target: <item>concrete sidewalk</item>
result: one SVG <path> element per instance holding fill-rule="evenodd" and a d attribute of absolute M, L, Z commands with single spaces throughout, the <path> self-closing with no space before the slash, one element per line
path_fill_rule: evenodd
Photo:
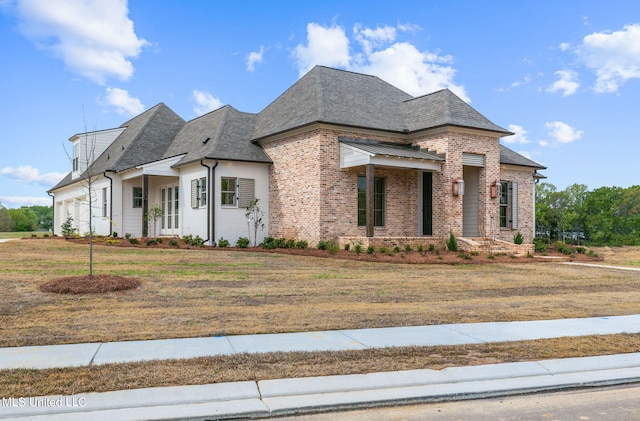
<path fill-rule="evenodd" d="M 489 397 L 549 390 L 640 382 L 640 353 L 452 368 L 441 370 L 418 370 L 338 376 L 154 388 L 59 396 L 35 397 L 3 397 L 0 403 L 0 419 L 39 420 L 77 420 L 90 418 L 95 420 L 190 419 L 215 419 L 270 416 L 372 406 Z M 401 346 L 432 346 L 514 341 L 572 336 L 640 333 L 640 315 L 537 321 L 461 324 L 260 335 L 81 344 L 10 348 L 0 349 L 0 369 L 68 367 L 110 363 L 248 353 L 362 349 Z"/>
<path fill-rule="evenodd" d="M 41 369 L 169 359 L 182 359 L 243 353 L 289 352 L 302 351 L 338 351 L 407 346 L 461 345 L 494 342 L 505 342 L 573 336 L 600 335 L 624 333 L 640 333 L 640 315 L 534 321 L 457 324 L 310 332 L 210 337 L 60 345 L 25 347 L 0 348 L 0 369 L 30 368 Z"/>

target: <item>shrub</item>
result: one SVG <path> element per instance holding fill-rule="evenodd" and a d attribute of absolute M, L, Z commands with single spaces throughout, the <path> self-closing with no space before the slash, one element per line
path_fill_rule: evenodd
<path fill-rule="evenodd" d="M 567 246 L 564 242 L 560 241 L 556 242 L 556 249 L 563 254 L 567 255 L 571 255 L 575 252 L 574 251 L 571 247 Z"/>
<path fill-rule="evenodd" d="M 129 238 L 128 239 L 129 243 L 132 244 L 136 245 L 139 244 L 139 240 L 137 238 L 131 237 Z"/>
<path fill-rule="evenodd" d="M 262 242 L 261 245 L 262 248 L 269 249 L 274 248 L 276 247 L 272 247 L 273 241 L 274 239 L 271 237 L 265 237 Z"/>
<path fill-rule="evenodd" d="M 388 253 L 388 249 L 385 247 L 383 246 L 379 248 L 379 252 L 383 254 L 384 254 Z"/>
<path fill-rule="evenodd" d="M 348 243 L 347 242 L 344 246 L 345 251 L 349 251 L 350 249 L 350 244 Z"/>
<path fill-rule="evenodd" d="M 242 248 L 246 248 L 249 246 L 250 242 L 249 238 L 245 237 L 241 237 L 237 239 L 236 245 L 237 247 Z"/>
<path fill-rule="evenodd" d="M 523 244 L 524 240 L 524 239 L 522 235 L 519 231 L 514 237 L 514 244 L 519 245 Z"/>
<path fill-rule="evenodd" d="M 217 246 L 221 248 L 225 248 L 229 247 L 230 244 L 228 240 L 227 240 L 222 237 L 218 240 L 217 245 Z"/>
<path fill-rule="evenodd" d="M 586 248 L 582 246 L 577 246 L 575 249 L 576 252 L 580 254 L 585 254 L 586 252 Z"/>
<path fill-rule="evenodd" d="M 421 253 L 422 253 L 424 249 L 423 246 L 424 245 L 418 245 L 417 247 L 417 251 Z"/>
<path fill-rule="evenodd" d="M 148 241 L 147 239 L 146 245 L 148 246 L 152 246 L 157 244 L 156 240 L 154 239 L 149 239 Z"/>
<path fill-rule="evenodd" d="M 354 247 L 354 252 L 355 250 L 356 254 L 360 254 L 362 251 L 362 245 L 360 244 L 356 244 Z"/>
<path fill-rule="evenodd" d="M 375 250 L 374 246 L 371 245 L 367 247 L 367 254 L 373 254 Z"/>
<path fill-rule="evenodd" d="M 458 257 L 466 260 L 470 260 L 473 258 L 468 254 L 464 253 L 460 252 L 462 253 L 458 253 Z"/>
<path fill-rule="evenodd" d="M 407 253 L 411 251 L 412 249 L 411 245 L 410 244 L 406 244 L 404 247 L 405 252 L 407 252 Z"/>
<path fill-rule="evenodd" d="M 285 241 L 284 248 L 291 249 L 296 247 L 296 243 L 295 240 L 291 239 Z"/>
<path fill-rule="evenodd" d="M 546 238 L 537 237 L 533 239 L 534 247 L 535 252 L 543 253 L 547 251 L 549 246 L 549 240 Z"/>
<path fill-rule="evenodd" d="M 155 239 L 156 243 L 161 244 L 163 243 L 163 239 L 161 238 L 157 238 Z"/>
<path fill-rule="evenodd" d="M 329 247 L 330 242 L 328 241 L 320 240 L 317 245 L 317 249 L 322 250 L 327 250 Z"/>
<path fill-rule="evenodd" d="M 446 243 L 447 249 L 450 251 L 458 251 L 458 246 L 457 241 L 455 237 L 451 231 L 450 234 L 450 235 Z"/>
<path fill-rule="evenodd" d="M 305 240 L 301 240 L 296 243 L 296 248 L 302 249 L 306 249 L 308 246 L 308 242 Z"/>
<path fill-rule="evenodd" d="M 64 223 L 61 226 L 61 230 L 62 234 L 64 237 L 68 237 L 72 236 L 75 232 L 76 230 L 73 226 L 73 218 L 70 216 L 68 216 Z"/>
<path fill-rule="evenodd" d="M 339 245 L 335 243 L 330 241 L 327 248 L 330 254 L 336 254 L 339 250 Z"/>
<path fill-rule="evenodd" d="M 177 240 L 175 239 L 170 239 L 168 243 L 170 246 L 174 247 L 178 247 L 179 244 Z"/>
<path fill-rule="evenodd" d="M 130 233 L 125 233 L 125 239 L 128 239 L 126 240 L 130 239 L 132 234 Z"/>
<path fill-rule="evenodd" d="M 394 253 L 398 253 L 400 252 L 400 248 L 399 246 L 395 246 L 393 250 Z"/>
<path fill-rule="evenodd" d="M 200 247 L 204 246 L 204 239 L 203 239 L 198 235 L 197 234 L 194 238 L 192 235 L 186 235 L 182 237 L 182 240 L 188 245 L 193 246 Z"/>
<path fill-rule="evenodd" d="M 495 258 L 496 257 L 492 254 L 491 254 L 486 257 L 489 259 L 494 260 Z"/>
<path fill-rule="evenodd" d="M 114 231 L 111 236 L 115 238 L 119 237 L 118 236 L 118 233 Z"/>

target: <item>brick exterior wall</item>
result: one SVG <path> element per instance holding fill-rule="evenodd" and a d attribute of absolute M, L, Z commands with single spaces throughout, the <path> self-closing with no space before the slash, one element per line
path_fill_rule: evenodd
<path fill-rule="evenodd" d="M 518 229 L 497 228 L 496 237 L 504 241 L 513 242 L 514 237 L 519 231 L 522 235 L 525 243 L 531 243 L 534 237 L 535 205 L 534 193 L 535 185 L 535 181 L 533 177 L 533 169 L 529 168 L 503 165 L 501 169 L 501 180 L 505 181 L 518 182 Z"/>
<path fill-rule="evenodd" d="M 332 240 L 338 242 L 357 242 L 366 235 L 365 228 L 357 226 L 357 176 L 366 174 L 364 166 L 341 170 L 339 137 L 359 138 L 414 145 L 447 155 L 441 173 L 433 172 L 433 242 L 448 237 L 450 231 L 458 237 L 462 236 L 463 197 L 454 197 L 451 191 L 452 181 L 463 176 L 462 157 L 463 152 L 485 155 L 485 167 L 479 170 L 479 236 L 490 237 L 498 220 L 499 210 L 499 198 L 489 198 L 489 189 L 491 184 L 507 177 L 520 183 L 519 203 L 521 211 L 520 226 L 526 241 L 531 241 L 531 236 L 524 232 L 524 227 L 532 227 L 531 202 L 533 184 L 532 171 L 509 170 L 501 176 L 499 160 L 499 138 L 476 133 L 449 130 L 406 139 L 390 136 L 374 136 L 353 131 L 317 127 L 304 133 L 265 142 L 261 145 L 273 161 L 270 171 L 270 191 L 269 236 L 308 241 L 312 247 L 320 240 Z M 394 243 L 393 238 L 404 238 L 413 244 L 424 238 L 423 244 L 429 245 L 428 237 L 421 237 L 420 227 L 421 219 L 420 189 L 421 171 L 401 168 L 375 167 L 375 176 L 386 178 L 385 227 L 375 227 L 374 236 L 380 238 L 380 243 Z M 513 233 L 499 232 L 496 237 L 513 241 Z"/>

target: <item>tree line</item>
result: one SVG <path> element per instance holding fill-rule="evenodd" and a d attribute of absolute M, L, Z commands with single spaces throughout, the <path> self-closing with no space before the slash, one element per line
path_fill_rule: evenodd
<path fill-rule="evenodd" d="M 25 206 L 15 209 L 0 208 L 0 232 L 10 232 L 14 231 L 21 232 L 26 232 L 43 230 L 50 231 L 52 227 L 52 214 L 53 216 L 52 206 L 34 206 L 28 207 Z"/>
<path fill-rule="evenodd" d="M 640 186 L 632 186 L 627 188 L 613 187 L 602 187 L 589 191 L 585 184 L 574 184 L 559 192 L 553 184 L 547 183 L 536 184 L 536 235 L 554 240 L 562 240 L 569 243 L 586 243 L 594 245 L 609 245 L 613 246 L 630 245 L 640 245 Z"/>

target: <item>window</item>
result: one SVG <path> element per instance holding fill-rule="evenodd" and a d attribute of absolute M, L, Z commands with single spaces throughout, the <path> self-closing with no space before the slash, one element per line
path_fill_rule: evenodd
<path fill-rule="evenodd" d="M 108 189 L 103 187 L 102 192 L 102 216 L 104 217 L 108 217 Z"/>
<path fill-rule="evenodd" d="M 73 146 L 73 159 L 72 161 L 73 171 L 76 172 L 79 170 L 79 145 L 80 144 L 76 143 Z"/>
<path fill-rule="evenodd" d="M 374 226 L 380 227 L 385 225 L 385 178 L 375 177 L 374 180 Z M 358 226 L 366 226 L 366 176 L 358 176 Z"/>
<path fill-rule="evenodd" d="M 236 177 L 221 177 L 221 204 L 224 206 L 236 206 Z"/>
<path fill-rule="evenodd" d="M 191 180 L 191 207 L 195 209 L 195 208 L 204 207 L 207 205 L 208 194 L 207 193 L 207 177 L 201 177 L 203 178 L 195 179 Z"/>
<path fill-rule="evenodd" d="M 501 181 L 500 204 L 500 228 L 513 229 L 518 229 L 518 182 Z"/>
<path fill-rule="evenodd" d="M 133 208 L 142 208 L 143 197 L 142 192 L 142 187 L 133 187 L 133 199 L 132 204 L 133 202 Z"/>

